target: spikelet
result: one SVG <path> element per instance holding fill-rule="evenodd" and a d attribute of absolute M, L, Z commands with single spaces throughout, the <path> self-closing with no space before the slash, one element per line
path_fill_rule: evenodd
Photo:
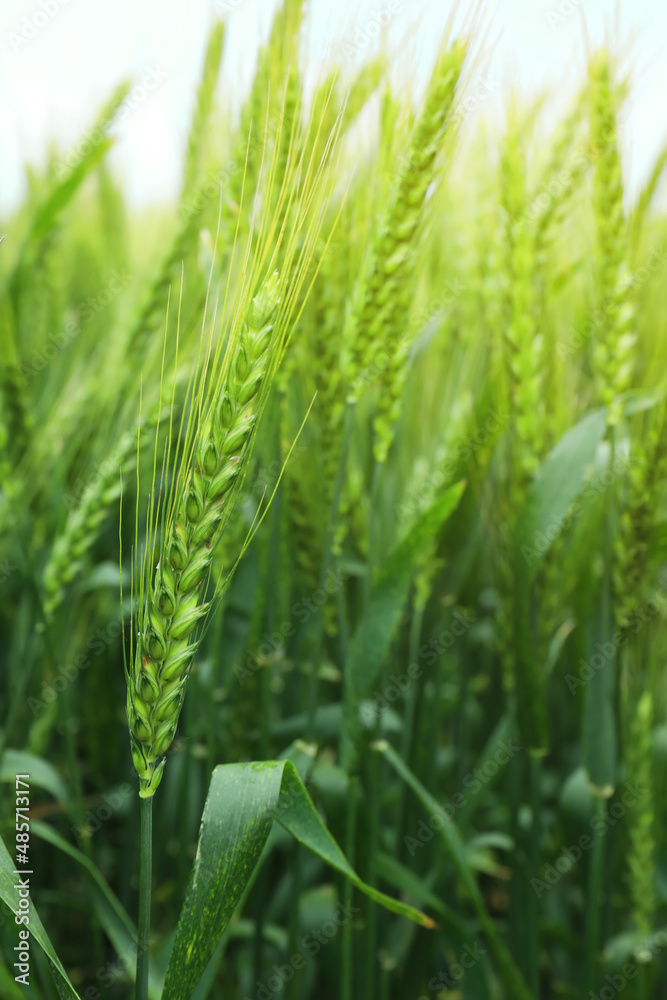
<path fill-rule="evenodd" d="M 414 582 L 414 608 L 416 613 L 423 614 L 433 590 L 437 575 L 445 565 L 444 560 L 437 557 L 438 545 L 438 539 L 434 538 L 425 547 L 417 561 Z"/>
<path fill-rule="evenodd" d="M 628 263 L 628 236 L 623 204 L 623 183 L 618 145 L 617 100 L 613 82 L 609 54 L 603 50 L 592 59 L 590 70 L 592 116 L 591 127 L 593 147 L 596 153 L 594 181 L 594 201 L 597 241 L 598 307 L 604 316 L 594 348 L 594 371 L 600 403 L 609 406 L 609 425 L 617 423 L 621 412 L 618 396 L 630 387 L 636 338 L 635 323 L 635 305 Z"/>
<path fill-rule="evenodd" d="M 55 229 L 61 214 L 79 188 L 86 177 L 100 162 L 112 143 L 108 132 L 129 91 L 129 82 L 126 81 L 117 87 L 102 109 L 96 121 L 86 132 L 83 140 L 72 148 L 58 165 L 34 211 L 16 272 L 12 277 L 12 285 L 15 286 L 24 263 L 29 266 L 42 245 L 46 243 Z"/>
<path fill-rule="evenodd" d="M 386 71 L 386 58 L 382 54 L 365 64 L 342 96 L 339 83 L 340 69 L 336 67 L 318 84 L 313 97 L 311 116 L 314 120 L 322 123 L 319 134 L 310 136 L 310 143 L 315 161 L 318 162 L 324 152 L 326 139 L 335 126 L 337 114 L 341 105 L 340 131 L 343 135 L 357 118 L 382 80 Z"/>
<path fill-rule="evenodd" d="M 402 390 L 407 376 L 411 338 L 407 329 L 410 304 L 414 292 L 415 244 L 419 226 L 423 218 L 426 196 L 437 175 L 436 165 L 447 131 L 449 115 L 454 103 L 455 93 L 465 55 L 465 45 L 457 42 L 447 53 L 435 70 L 429 86 L 423 113 L 417 124 L 409 155 L 410 168 L 401 183 L 393 222 L 397 227 L 384 257 L 384 286 L 380 291 L 377 302 L 381 312 L 377 334 L 383 349 L 382 362 L 379 366 L 379 394 L 374 425 L 374 455 L 377 462 L 384 462 L 391 447 L 400 410 Z M 387 297 L 387 284 L 391 286 L 397 281 L 400 293 L 395 285 Z"/>
<path fill-rule="evenodd" d="M 535 251 L 537 259 L 536 264 L 538 272 L 542 270 L 547 241 L 552 232 L 556 230 L 564 215 L 577 184 L 588 166 L 588 158 L 584 155 L 572 154 L 572 148 L 580 128 L 586 107 L 588 91 L 585 87 L 578 94 L 570 111 L 560 125 L 546 164 L 524 217 L 525 222 L 533 221 Z"/>
<path fill-rule="evenodd" d="M 323 257 L 317 288 L 318 293 L 313 302 L 313 318 L 311 334 L 304 344 L 306 351 L 305 365 L 312 380 L 312 386 L 317 394 L 314 413 L 320 432 L 320 458 L 322 471 L 325 501 L 330 507 L 340 458 L 341 440 L 345 404 L 343 319 L 338 290 L 344 284 L 343 266 L 343 254 L 331 248 Z"/>
<path fill-rule="evenodd" d="M 549 257 L 552 241 L 561 228 L 567 212 L 589 165 L 589 158 L 577 150 L 572 154 L 572 148 L 579 132 L 586 108 L 588 89 L 583 87 L 559 128 L 535 194 L 530 199 L 530 206 L 524 218 L 532 222 L 533 238 L 534 278 L 536 286 L 536 306 L 542 326 L 543 345 L 544 391 L 554 418 L 545 422 L 544 435 L 546 447 L 553 446 L 558 436 L 558 421 L 555 413 L 560 387 L 560 370 L 556 349 L 556 324 L 549 315 L 549 292 L 553 286 L 555 269 Z"/>
<path fill-rule="evenodd" d="M 276 161 L 276 188 L 279 189 L 288 173 L 290 157 L 295 157 L 295 138 L 298 128 L 298 120 L 300 112 L 300 82 L 298 69 L 295 65 L 289 67 L 282 101 L 280 126 L 276 139 L 278 146 Z"/>
<path fill-rule="evenodd" d="M 103 108 L 92 128 L 87 131 L 82 142 L 73 146 L 59 163 L 54 164 L 43 190 L 35 200 L 35 206 L 30 215 L 29 225 L 18 254 L 17 262 L 7 281 L 7 291 L 13 314 L 12 322 L 16 330 L 16 341 L 20 348 L 19 354 L 12 354 L 13 363 L 18 367 L 26 342 L 26 333 L 34 321 L 35 271 L 39 269 L 58 229 L 60 217 L 88 175 L 101 161 L 111 144 L 108 131 L 128 92 L 129 82 L 123 82 L 114 92 Z M 13 403 L 15 417 L 19 415 L 16 407 L 20 401 L 16 398 Z"/>

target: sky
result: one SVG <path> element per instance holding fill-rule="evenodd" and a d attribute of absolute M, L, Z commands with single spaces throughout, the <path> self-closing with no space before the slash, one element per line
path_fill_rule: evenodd
<path fill-rule="evenodd" d="M 178 191 L 191 111 L 208 31 L 215 16 L 226 20 L 225 54 L 219 86 L 219 100 L 237 112 L 251 79 L 259 45 L 266 39 L 277 0 L 0 0 L 0 216 L 14 209 L 25 193 L 25 164 L 41 167 L 54 144 L 66 156 L 119 82 L 129 76 L 134 82 L 124 119 L 115 126 L 111 161 L 133 206 L 142 207 L 170 200 Z M 508 94 L 517 89 L 528 100 L 547 90 L 551 97 L 546 109 L 547 123 L 561 112 L 585 75 L 586 51 L 608 41 L 619 56 L 622 70 L 630 75 L 631 95 L 622 112 L 623 159 L 629 198 L 635 197 L 667 139 L 665 100 L 667 89 L 667 3 L 663 0 L 536 0 L 462 0 L 456 5 L 450 0 L 309 0 L 301 45 L 307 84 L 318 78 L 323 64 L 334 59 L 350 74 L 377 50 L 382 36 L 389 47 L 393 78 L 402 86 L 412 86 L 416 94 L 426 81 L 451 15 L 455 33 L 479 6 L 478 56 L 466 80 L 474 111 L 466 118 L 466 128 L 472 128 L 477 113 L 502 126 Z M 659 204 L 667 205 L 664 189 Z"/>

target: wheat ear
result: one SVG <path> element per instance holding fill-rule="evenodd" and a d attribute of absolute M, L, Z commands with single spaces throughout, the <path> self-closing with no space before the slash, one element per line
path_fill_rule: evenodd
<path fill-rule="evenodd" d="M 600 402 L 609 407 L 609 425 L 617 424 L 620 414 L 619 395 L 629 389 L 633 366 L 635 340 L 635 301 L 629 276 L 628 257 L 628 236 L 623 204 L 623 181 L 618 147 L 617 98 L 614 90 L 609 55 L 603 50 L 592 61 L 590 71 L 592 111 L 592 143 L 597 155 L 595 167 L 595 210 L 598 256 L 598 297 L 604 319 L 594 352 L 594 367 Z"/>
<path fill-rule="evenodd" d="M 68 586 L 73 582 L 84 564 L 87 556 L 98 537 L 112 506 L 118 499 L 121 493 L 121 472 L 130 462 L 135 452 L 139 431 L 146 432 L 159 426 L 172 413 L 171 408 L 155 406 L 148 416 L 140 419 L 135 427 L 124 434 L 108 460 L 103 463 L 84 491 L 79 504 L 71 510 L 63 529 L 56 539 L 43 574 L 43 606 L 45 617 L 51 620 L 62 603 Z"/>
<path fill-rule="evenodd" d="M 193 465 L 179 487 L 172 518 L 164 533 L 153 584 L 149 586 L 139 616 L 139 634 L 128 674 L 127 712 L 133 761 L 140 779 L 140 797 L 152 797 L 159 783 L 165 762 L 164 755 L 173 740 L 183 702 L 188 675 L 199 640 L 193 635 L 211 603 L 203 599 L 214 551 L 234 487 L 242 473 L 260 407 L 261 390 L 274 361 L 274 323 L 280 302 L 278 275 L 275 271 L 253 300 L 241 335 L 233 342 L 225 376 L 210 413 L 194 445 Z"/>
<path fill-rule="evenodd" d="M 375 420 L 375 456 L 377 461 L 384 461 L 391 445 L 400 409 L 400 399 L 407 372 L 407 359 L 411 339 L 406 333 L 407 320 L 414 291 L 417 234 L 424 215 L 427 194 L 437 175 L 437 163 L 450 122 L 450 116 L 466 50 L 464 42 L 456 42 L 439 59 L 428 86 L 423 111 L 414 131 L 407 162 L 390 194 L 388 212 L 379 236 L 365 294 L 361 300 L 358 331 L 351 345 L 356 373 L 363 372 L 373 365 L 381 348 L 388 358 L 381 371 L 377 414 Z"/>
<path fill-rule="evenodd" d="M 654 798 L 652 792 L 653 777 L 651 764 L 652 750 L 653 702 L 651 692 L 645 691 L 638 700 L 628 733 L 627 761 L 628 775 L 644 792 L 628 813 L 630 844 L 628 863 L 631 876 L 632 914 L 634 924 L 642 939 L 646 940 L 652 932 L 653 919 L 657 908 L 655 885 L 656 869 L 655 865 Z M 646 960 L 646 955 L 641 952 L 638 956 L 642 962 Z"/>
<path fill-rule="evenodd" d="M 346 321 L 346 338 L 350 355 L 349 381 L 353 384 L 352 397 L 356 398 L 363 383 L 363 375 L 372 367 L 378 353 L 387 343 L 387 325 L 391 324 L 391 339 L 397 339 L 401 332 L 400 321 L 404 319 L 412 294 L 412 276 L 415 264 L 415 240 L 428 189 L 434 178 L 435 163 L 451 109 L 466 50 L 463 42 L 456 42 L 440 58 L 431 78 L 423 111 L 414 132 L 407 160 L 402 164 L 389 196 L 389 202 L 364 275 L 357 284 L 352 305 Z M 398 329 L 393 319 L 400 316 Z M 402 354 L 401 345 L 392 345 Z"/>
<path fill-rule="evenodd" d="M 194 192 L 201 173 L 201 164 L 205 147 L 207 127 L 214 104 L 215 90 L 219 74 L 223 51 L 224 31 L 224 21 L 216 21 L 210 33 L 205 56 L 202 76 L 196 97 L 188 140 L 185 162 L 182 192 L 182 201 Z"/>

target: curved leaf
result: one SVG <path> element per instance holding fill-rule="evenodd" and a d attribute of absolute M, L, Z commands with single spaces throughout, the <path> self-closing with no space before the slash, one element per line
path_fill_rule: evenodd
<path fill-rule="evenodd" d="M 416 563 L 426 546 L 435 536 L 456 508 L 465 488 L 465 483 L 460 482 L 446 490 L 416 521 L 407 534 L 392 551 L 382 565 L 379 576 L 372 588 L 367 609 L 351 640 L 345 666 L 345 713 L 343 748 L 343 763 L 349 766 L 356 733 L 359 728 L 359 710 L 362 700 L 368 696 L 385 661 L 399 624 L 408 595 Z"/>
<path fill-rule="evenodd" d="M 379 576 L 372 589 L 367 610 L 351 641 L 346 664 L 346 683 L 349 683 L 358 701 L 367 696 L 385 659 L 397 628 L 408 594 L 416 562 L 426 546 L 437 533 L 456 508 L 464 490 L 465 483 L 458 483 L 445 491 L 416 521 L 411 529 L 392 551 L 382 565 Z"/>
<path fill-rule="evenodd" d="M 162 1000 L 189 1000 L 238 904 L 259 860 L 274 820 L 333 868 L 347 877 L 356 887 L 389 910 L 428 927 L 436 926 L 432 920 L 419 911 L 366 885 L 353 870 L 318 814 L 294 765 L 288 760 L 219 766 L 214 770 L 203 815 L 197 851 L 167 970 Z"/>
<path fill-rule="evenodd" d="M 137 933 L 133 922 L 96 865 L 81 851 L 74 847 L 65 840 L 49 825 L 40 821 L 32 821 L 30 831 L 71 857 L 85 870 L 92 882 L 92 899 L 94 908 L 99 921 L 122 963 L 129 978 L 134 981 L 136 974 L 136 959 Z M 149 976 L 149 997 L 153 1000 L 159 1000 L 160 994 L 158 980 L 152 972 Z"/>
<path fill-rule="evenodd" d="M 541 754 L 547 751 L 549 744 L 548 719 L 544 686 L 544 671 L 536 655 L 534 631 L 532 623 L 534 616 L 534 596 L 533 587 L 537 570 L 555 538 L 560 535 L 573 514 L 571 505 L 582 489 L 587 470 L 594 462 L 597 449 L 605 433 L 607 413 L 604 408 L 588 415 L 563 435 L 542 465 L 530 486 L 516 525 L 512 611 L 515 684 L 519 735 L 521 742 L 528 748 Z"/>
<path fill-rule="evenodd" d="M 517 521 L 516 538 L 517 560 L 519 566 L 524 565 L 528 581 L 533 580 L 544 556 L 550 547 L 555 533 L 560 533 L 560 526 L 567 515 L 568 509 L 581 490 L 587 469 L 593 464 L 597 449 L 605 434 L 607 414 L 606 409 L 600 409 L 588 415 L 564 434 L 544 461 L 528 490 L 525 502 Z"/>
<path fill-rule="evenodd" d="M 438 817 L 439 823 L 436 833 L 442 840 L 455 868 L 469 895 L 497 966 L 499 975 L 511 1000 L 532 1000 L 530 992 L 519 969 L 498 932 L 486 906 L 469 861 L 466 845 L 454 821 L 411 771 L 392 746 L 384 741 L 380 741 L 373 746 L 383 754 L 397 773 L 413 791 L 431 817 Z"/>
<path fill-rule="evenodd" d="M 17 774 L 30 774 L 30 784 L 46 790 L 66 807 L 69 803 L 69 795 L 65 783 L 53 766 L 47 761 L 40 757 L 26 751 L 10 749 L 6 749 L 3 753 L 0 762 L 0 781 L 14 783 Z"/>
<path fill-rule="evenodd" d="M 50 940 L 31 901 L 29 901 L 28 915 L 29 921 L 27 928 L 34 939 L 38 942 L 48 959 L 51 967 L 53 978 L 61 1000 L 80 1000 L 55 952 Z M 21 878 L 14 873 L 15 865 L 7 850 L 4 841 L 0 839 L 0 898 L 16 916 L 19 911 L 18 883 Z"/>

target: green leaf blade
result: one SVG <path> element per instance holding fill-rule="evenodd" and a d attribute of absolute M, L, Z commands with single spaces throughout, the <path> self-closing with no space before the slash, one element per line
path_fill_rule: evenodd
<path fill-rule="evenodd" d="M 189 1000 L 251 880 L 275 820 L 331 867 L 345 876 L 360 890 L 387 909 L 426 927 L 436 926 L 430 918 L 416 909 L 365 884 L 352 868 L 321 819 L 293 763 L 288 760 L 219 766 L 214 770 L 203 816 L 198 847 L 166 974 L 162 1000 Z"/>
<path fill-rule="evenodd" d="M 33 904 L 30 900 L 27 912 L 29 921 L 27 928 L 32 936 L 42 948 L 50 964 L 53 978 L 61 1000 L 81 1000 L 69 979 L 57 955 Z M 17 889 L 19 879 L 14 872 L 14 864 L 7 850 L 4 841 L 0 839 L 0 898 L 16 916 L 19 912 L 19 897 Z"/>

